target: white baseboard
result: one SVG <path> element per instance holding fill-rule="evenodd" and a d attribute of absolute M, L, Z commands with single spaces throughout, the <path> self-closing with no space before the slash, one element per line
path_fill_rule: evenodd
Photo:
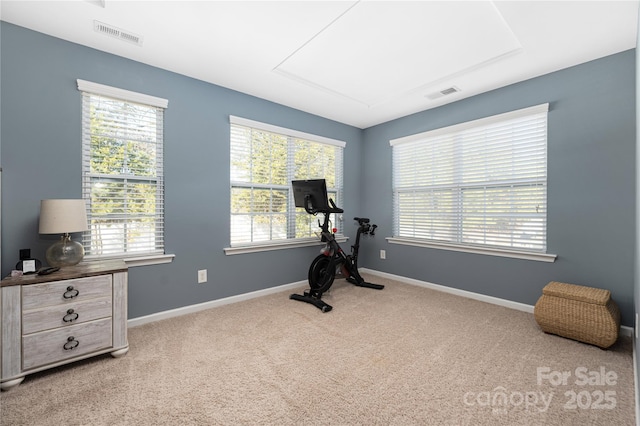
<path fill-rule="evenodd" d="M 160 320 L 179 316 L 233 303 L 294 289 L 308 284 L 306 280 L 274 287 L 202 303 L 160 312 L 145 316 L 134 318 L 128 320 L 128 327 L 133 327 Z M 499 298 L 418 280 L 375 270 L 364 268 L 360 268 L 361 272 L 367 273 L 402 282 L 409 284 L 431 289 L 505 307 L 530 313 L 533 313 L 534 306 Z M 634 332 L 633 328 L 625 326 L 621 326 L 620 334 L 626 336 L 633 336 Z"/>
<path fill-rule="evenodd" d="M 129 328 L 160 320 L 171 318 L 212 308 L 243 301 L 280 292 L 289 291 L 308 284 L 309 283 L 305 280 L 297 282 L 274 287 L 215 300 L 156 313 L 145 316 L 129 319 L 127 323 Z"/>
<path fill-rule="evenodd" d="M 534 313 L 534 306 L 522 303 L 485 295 L 468 291 L 445 286 L 428 282 L 383 272 L 366 268 L 359 268 L 360 272 L 368 273 L 374 275 L 426 288 L 472 299 L 513 309 L 530 313 Z M 625 326 L 621 326 L 620 331 L 620 335 L 632 337 L 634 335 L 634 331 L 632 327 Z"/>

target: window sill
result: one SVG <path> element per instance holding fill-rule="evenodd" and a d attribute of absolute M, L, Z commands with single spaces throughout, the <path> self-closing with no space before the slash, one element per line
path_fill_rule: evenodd
<path fill-rule="evenodd" d="M 151 265 L 171 263 L 175 257 L 175 254 L 152 254 L 154 255 L 149 255 L 133 257 L 113 257 L 113 259 L 122 259 L 128 267 L 146 266 Z M 95 257 L 93 258 L 89 257 L 84 259 L 88 262 L 97 261 L 107 259 L 107 257 Z"/>
<path fill-rule="evenodd" d="M 310 238 L 308 239 L 302 239 L 291 241 L 277 242 L 269 242 L 267 243 L 246 245 L 224 248 L 225 255 L 233 255 L 253 253 L 277 250 L 323 245 L 324 243 L 316 238 Z M 347 241 L 347 237 L 336 235 L 336 239 L 339 243 Z"/>
<path fill-rule="evenodd" d="M 163 254 L 161 255 L 152 255 L 136 257 L 126 258 L 123 259 L 128 267 L 145 266 L 151 265 L 171 263 L 175 257 L 175 254 Z"/>
<path fill-rule="evenodd" d="M 441 243 L 411 238 L 395 237 L 387 237 L 386 239 L 389 243 L 421 247 L 455 251 L 478 254 L 506 257 L 520 259 L 554 263 L 558 255 L 545 253 L 521 251 L 516 250 L 491 247 L 479 247 L 455 244 L 451 243 Z"/>

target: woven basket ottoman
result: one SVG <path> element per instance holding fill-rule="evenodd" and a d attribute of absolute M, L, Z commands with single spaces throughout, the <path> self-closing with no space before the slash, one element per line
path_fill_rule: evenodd
<path fill-rule="evenodd" d="M 534 307 L 534 318 L 543 331 L 604 348 L 608 348 L 616 342 L 620 327 L 620 312 L 618 307 L 612 299 L 609 290 L 595 288 L 558 282 L 551 282 L 543 288 L 543 293 Z"/>

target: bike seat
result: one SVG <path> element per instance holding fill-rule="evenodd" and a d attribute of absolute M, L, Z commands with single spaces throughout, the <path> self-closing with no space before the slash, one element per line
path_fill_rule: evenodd
<path fill-rule="evenodd" d="M 364 218 L 354 217 L 354 220 L 358 221 L 359 224 L 366 224 L 370 222 L 370 219 L 368 218 Z"/>

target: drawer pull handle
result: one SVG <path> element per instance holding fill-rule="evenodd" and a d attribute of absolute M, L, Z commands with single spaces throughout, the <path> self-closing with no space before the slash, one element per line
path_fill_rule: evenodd
<path fill-rule="evenodd" d="M 65 293 L 63 295 L 64 298 L 67 299 L 71 299 L 76 297 L 79 295 L 79 291 L 72 286 L 68 286 Z"/>
<path fill-rule="evenodd" d="M 68 337 L 67 341 L 63 346 L 64 350 L 72 350 L 78 346 L 80 341 L 76 340 L 73 336 L 69 336 L 71 337 Z"/>
<path fill-rule="evenodd" d="M 66 322 L 72 322 L 78 319 L 79 316 L 77 312 L 76 314 L 73 309 L 69 309 L 67 312 L 67 314 L 63 317 L 63 321 Z"/>

